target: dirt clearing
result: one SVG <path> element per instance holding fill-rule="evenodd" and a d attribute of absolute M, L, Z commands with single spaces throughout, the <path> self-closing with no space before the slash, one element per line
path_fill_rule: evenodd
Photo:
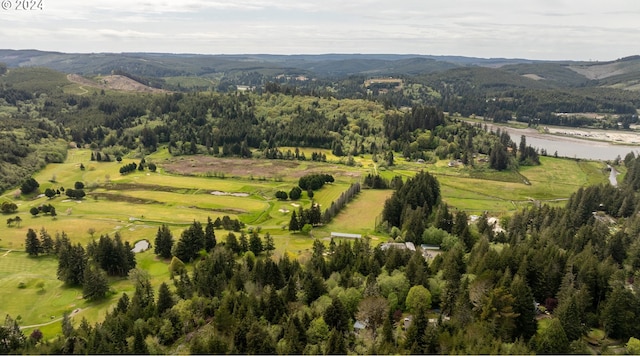
<path fill-rule="evenodd" d="M 271 179 L 278 178 L 282 179 L 289 178 L 298 178 L 311 173 L 326 173 L 331 174 L 337 177 L 346 177 L 350 179 L 360 177 L 361 172 L 354 170 L 353 171 L 343 165 L 305 161 L 268 160 L 260 159 L 222 158 L 207 156 L 192 156 L 188 157 L 178 157 L 170 160 L 162 165 L 167 172 L 184 175 L 205 175 L 235 177 L 247 177 Z"/>

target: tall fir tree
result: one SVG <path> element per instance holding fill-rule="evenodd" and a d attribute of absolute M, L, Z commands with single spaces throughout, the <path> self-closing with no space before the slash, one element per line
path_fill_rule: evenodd
<path fill-rule="evenodd" d="M 215 234 L 215 228 L 212 220 L 211 217 L 208 217 L 207 222 L 204 233 L 204 249 L 209 252 L 210 251 L 216 246 L 217 242 Z"/>
<path fill-rule="evenodd" d="M 38 256 L 41 252 L 41 244 L 36 233 L 33 229 L 29 228 L 27 233 L 26 236 L 25 245 L 25 249 L 29 256 Z"/>
<path fill-rule="evenodd" d="M 288 226 L 289 231 L 296 231 L 300 230 L 300 228 L 298 218 L 295 210 L 294 210 L 291 216 L 291 218 L 289 224 L 289 228 Z"/>
<path fill-rule="evenodd" d="M 105 272 L 98 267 L 93 265 L 89 265 L 84 269 L 83 284 L 83 298 L 91 300 L 95 300 L 104 298 L 109 289 L 107 277 Z"/>
<path fill-rule="evenodd" d="M 171 258 L 173 245 L 174 243 L 172 234 L 169 228 L 166 224 L 162 224 L 159 228 L 156 235 L 154 251 L 156 255 L 166 259 Z"/>

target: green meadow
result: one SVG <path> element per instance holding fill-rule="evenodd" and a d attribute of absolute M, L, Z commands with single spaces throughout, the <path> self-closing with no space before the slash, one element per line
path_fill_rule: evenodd
<path fill-rule="evenodd" d="M 18 204 L 18 212 L 7 217 L 21 216 L 22 221 L 19 226 L 0 225 L 0 311 L 19 318 L 20 324 L 28 329 L 38 327 L 47 335 L 54 335 L 60 331 L 59 319 L 63 313 L 77 310 L 73 316 L 78 323 L 82 316 L 92 322 L 100 320 L 123 292 L 132 293 L 134 288 L 127 279 L 111 279 L 112 295 L 97 304 L 82 300 L 82 289 L 65 287 L 56 277 L 57 261 L 52 257 L 29 258 L 24 251 L 24 239 L 29 228 L 39 231 L 43 228 L 53 236 L 64 231 L 74 243 L 86 244 L 101 235 L 118 233 L 132 244 L 141 239 L 153 240 L 160 224 L 168 224 L 176 241 L 184 229 L 195 220 L 202 222 L 226 215 L 272 235 L 276 246 L 275 257 L 285 254 L 304 261 L 310 254 L 313 238 L 301 233 L 290 233 L 287 229 L 291 214 L 301 206 L 308 208 L 312 201 L 305 191 L 299 201 L 277 201 L 274 196 L 277 190 L 288 191 L 296 185 L 299 177 L 309 171 L 331 173 L 337 178 L 335 183 L 326 185 L 314 193 L 313 201 L 327 208 L 353 183 L 361 180 L 367 173 L 378 172 L 387 179 L 399 174 L 405 179 L 422 170 L 432 172 L 440 182 L 443 200 L 452 207 L 474 214 L 486 211 L 495 216 L 506 214 L 538 202 L 560 204 L 581 186 L 607 182 L 608 173 L 603 172 L 603 163 L 543 157 L 541 166 L 521 167 L 520 173 L 450 167 L 443 160 L 432 164 L 398 161 L 396 166 L 379 168 L 370 155 L 356 157 L 357 164 L 352 167 L 336 164 L 336 158 L 328 154 L 329 163 L 227 159 L 216 158 L 208 164 L 217 164 L 217 176 L 206 170 L 197 170 L 200 161 L 187 157 L 171 158 L 163 149 L 145 159 L 158 165 L 157 172 L 137 171 L 124 175 L 118 172 L 122 164 L 140 162 L 140 158 L 126 158 L 121 163 L 90 161 L 90 151 L 85 149 L 70 149 L 65 163 L 48 165 L 33 177 L 39 182 L 41 193 L 47 188 L 72 188 L 77 181 L 84 183 L 87 196 L 81 201 L 70 200 L 63 194 L 50 199 L 36 194 L 24 197 L 16 194 L 16 189 L 6 192 L 0 199 Z M 332 231 L 363 234 L 371 237 L 374 245 L 387 240 L 388 236 L 375 230 L 386 199 L 392 194 L 391 190 L 363 190 L 330 223 L 312 230 L 311 236 L 327 241 Z M 138 267 L 149 272 L 155 287 L 169 278 L 167 261 L 158 260 L 151 250 L 137 255 Z M 58 216 L 31 216 L 29 209 L 43 204 L 53 204 Z M 179 174 L 167 169 L 173 163 L 190 169 L 189 174 Z M 223 241 L 228 231 L 216 230 L 218 240 Z M 268 166 L 273 176 L 262 175 L 260 170 Z M 314 151 L 304 150 L 306 156 Z"/>

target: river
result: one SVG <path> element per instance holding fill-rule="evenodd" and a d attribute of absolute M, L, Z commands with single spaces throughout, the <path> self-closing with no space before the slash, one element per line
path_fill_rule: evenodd
<path fill-rule="evenodd" d="M 539 149 L 545 149 L 548 155 L 553 155 L 556 151 L 559 157 L 564 157 L 597 160 L 613 160 L 618 156 L 624 158 L 626 154 L 633 151 L 637 155 L 640 150 L 640 146 L 614 144 L 607 142 L 582 139 L 558 135 L 542 134 L 536 130 L 531 128 L 521 129 L 499 126 L 487 123 L 488 129 L 507 131 L 517 145 L 520 141 L 520 135 L 526 135 L 526 144 Z"/>

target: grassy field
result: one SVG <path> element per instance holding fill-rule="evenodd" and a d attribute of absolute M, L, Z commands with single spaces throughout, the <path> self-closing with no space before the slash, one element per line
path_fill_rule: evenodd
<path fill-rule="evenodd" d="M 323 228 L 327 235 L 332 231 L 341 232 L 350 232 L 370 235 L 375 233 L 375 227 L 376 219 L 382 212 L 385 200 L 392 195 L 392 191 L 388 190 L 372 190 L 366 189 L 361 191 L 359 195 L 347 205 L 347 207 L 334 218 L 328 225 Z"/>
<path fill-rule="evenodd" d="M 64 312 L 72 313 L 73 317 L 78 321 L 83 317 L 92 323 L 101 320 L 110 306 L 117 302 L 123 292 L 133 294 L 133 288 L 130 282 L 125 278 L 112 278 L 110 284 L 112 291 L 107 299 L 97 302 L 88 302 L 82 298 L 82 289 L 65 287 L 56 277 L 57 261 L 54 257 L 41 256 L 37 258 L 28 257 L 26 253 L 19 251 L 0 250 L 0 313 L 9 315 L 20 320 L 20 325 L 29 332 L 35 328 L 39 328 L 46 335 L 54 335 L 61 330 L 60 320 Z M 156 289 L 162 282 L 167 280 L 168 270 L 168 263 L 157 259 L 151 251 L 137 254 L 138 267 L 149 272 L 152 284 Z"/>
<path fill-rule="evenodd" d="M 132 243 L 142 239 L 153 241 L 160 224 L 168 224 L 176 240 L 182 231 L 195 220 L 202 222 L 226 215 L 252 226 L 260 226 L 263 233 L 269 232 L 273 236 L 276 247 L 275 256 L 287 255 L 304 260 L 310 256 L 314 236 L 326 240 L 332 231 L 370 235 L 374 246 L 388 237 L 375 232 L 376 221 L 391 190 L 364 190 L 326 226 L 313 229 L 310 236 L 299 233 L 292 234 L 287 229 L 291 213 L 300 206 L 309 208 L 311 201 L 305 191 L 299 201 L 277 201 L 273 195 L 279 190 L 289 191 L 297 182 L 299 177 L 309 172 L 330 172 L 337 180 L 315 192 L 313 201 L 326 208 L 354 182 L 360 181 L 364 175 L 377 171 L 387 179 L 399 174 L 406 179 L 420 170 L 429 171 L 439 179 L 443 198 L 452 207 L 465 210 L 472 214 L 489 211 L 491 215 L 506 214 L 539 201 L 560 204 L 581 186 L 607 182 L 608 173 L 603 171 L 603 163 L 541 157 L 541 166 L 522 167 L 520 173 L 450 167 L 443 160 L 431 165 L 398 160 L 396 167 L 379 168 L 370 155 L 356 157 L 357 166 L 351 167 L 334 163 L 233 159 L 206 157 L 170 157 L 164 149 L 146 157 L 146 161 L 157 163 L 158 172 L 138 171 L 125 175 L 119 173 L 120 163 L 90 161 L 90 151 L 83 149 L 71 149 L 65 163 L 48 165 L 33 177 L 40 183 L 40 191 L 49 188 L 72 188 L 76 180 L 84 183 L 87 196 L 81 201 L 70 200 L 64 195 L 51 199 L 35 194 L 24 198 L 9 190 L 0 199 L 17 203 L 22 223 L 17 227 L 0 226 L 0 266 L 0 311 L 18 317 L 22 326 L 37 325 L 47 335 L 54 335 L 60 331 L 59 319 L 63 313 L 78 310 L 73 317 L 77 322 L 84 316 L 91 322 L 99 321 L 123 292 L 132 293 L 132 284 L 126 279 L 111 280 L 112 295 L 99 303 L 90 303 L 82 299 L 80 288 L 66 288 L 56 277 L 57 261 L 51 257 L 30 258 L 23 252 L 26 233 L 29 228 L 39 231 L 43 227 L 53 236 L 64 231 L 73 241 L 84 245 L 103 234 L 120 233 L 123 239 Z M 155 287 L 168 279 L 167 261 L 159 261 L 151 251 L 137 254 L 138 267 L 148 270 Z M 31 216 L 29 208 L 49 203 L 55 206 L 58 216 Z M 215 235 L 222 242 L 229 232 L 217 230 Z M 139 162 L 139 158 L 125 158 L 122 163 Z M 327 151 L 323 151 L 331 160 L 336 159 Z M 304 150 L 306 156 L 313 150 Z"/>
<path fill-rule="evenodd" d="M 22 224 L 18 227 L 0 226 L 0 248 L 21 248 L 28 227 L 39 231 L 42 226 L 52 234 L 63 231 L 79 242 L 86 243 L 91 237 L 87 232 L 93 227 L 96 235 L 120 232 L 124 239 L 132 242 L 143 238 L 152 239 L 159 224 L 166 223 L 176 230 L 175 235 L 194 220 L 203 221 L 225 215 L 239 219 L 247 224 L 270 229 L 273 237 L 287 238 L 291 235 L 281 227 L 288 224 L 291 212 L 299 206 L 308 207 L 311 201 L 306 194 L 297 202 L 275 200 L 274 195 L 277 190 L 289 191 L 295 185 L 300 174 L 309 171 L 328 171 L 336 175 L 336 181 L 315 192 L 314 201 L 326 208 L 345 191 L 349 185 L 371 171 L 371 156 L 358 157 L 363 164 L 359 167 L 313 162 L 273 161 L 180 157 L 170 161 L 174 170 L 192 169 L 190 176 L 168 173 L 162 168 L 168 157 L 161 151 L 146 158 L 159 163 L 159 172 L 138 171 L 125 175 L 119 173 L 120 164 L 113 162 L 98 163 L 89 160 L 90 151 L 80 149 L 69 151 L 67 162 L 60 164 L 50 164 L 34 176 L 41 184 L 40 189 L 70 187 L 77 181 L 85 183 L 88 195 L 83 201 L 72 201 L 61 195 L 50 200 L 45 197 L 17 197 L 10 191 L 1 199 L 13 201 L 18 205 Z M 446 162 L 440 161 L 435 164 L 421 164 L 413 162 L 400 162 L 391 169 L 379 170 L 387 179 L 397 175 L 409 177 L 419 170 L 426 170 L 437 176 L 441 185 L 443 200 L 453 207 L 475 213 L 486 211 L 498 215 L 511 212 L 538 201 L 558 204 L 583 185 L 607 182 L 607 173 L 602 170 L 603 163 L 541 157 L 542 166 L 521 167 L 520 173 L 477 170 L 447 166 Z M 342 214 L 357 214 L 341 229 L 360 233 L 370 228 L 379 211 L 370 207 L 381 207 L 388 192 L 377 194 L 365 192 Z M 55 219 L 48 216 L 31 217 L 28 209 L 43 204 L 55 205 L 58 215 Z M 272 172 L 287 172 L 285 176 L 274 179 L 254 179 L 267 164 Z M 221 171 L 218 177 L 208 176 L 198 164 L 215 165 L 228 172 Z M 242 166 L 248 175 L 235 177 L 231 174 Z M 211 194 L 212 192 L 244 193 L 240 196 Z M 140 160 L 126 159 L 122 163 L 136 162 Z M 81 163 L 86 170 L 79 169 Z"/>

